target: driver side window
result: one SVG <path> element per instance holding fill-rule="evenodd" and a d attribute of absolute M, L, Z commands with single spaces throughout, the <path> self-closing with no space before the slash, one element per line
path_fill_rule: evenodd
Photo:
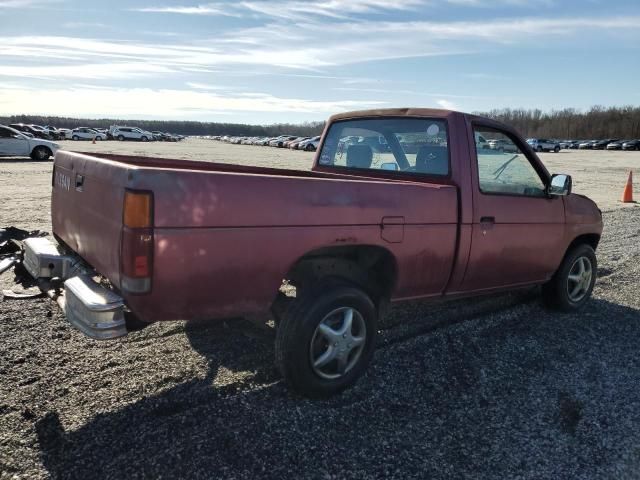
<path fill-rule="evenodd" d="M 538 197 L 546 197 L 546 187 L 543 181 L 526 156 L 509 136 L 497 130 L 482 127 L 478 127 L 473 130 L 476 141 L 476 148 L 480 191 L 485 194 L 496 194 Z"/>

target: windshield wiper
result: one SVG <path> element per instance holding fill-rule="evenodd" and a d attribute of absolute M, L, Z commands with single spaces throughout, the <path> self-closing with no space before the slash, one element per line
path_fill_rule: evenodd
<path fill-rule="evenodd" d="M 517 158 L 518 158 L 518 154 L 514 155 L 514 156 L 504 163 L 497 169 L 493 172 L 494 178 L 496 181 L 500 176 L 503 172 L 504 172 L 511 162 Z"/>

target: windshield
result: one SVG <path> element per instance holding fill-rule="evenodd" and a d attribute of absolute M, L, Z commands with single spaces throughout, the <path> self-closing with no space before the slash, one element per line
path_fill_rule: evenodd
<path fill-rule="evenodd" d="M 327 134 L 319 159 L 319 165 L 340 168 L 352 168 L 372 170 L 390 170 L 418 174 L 446 176 L 449 172 L 449 158 L 447 128 L 445 120 L 417 118 L 380 118 L 376 119 L 362 119 L 339 121 L 332 124 Z"/>

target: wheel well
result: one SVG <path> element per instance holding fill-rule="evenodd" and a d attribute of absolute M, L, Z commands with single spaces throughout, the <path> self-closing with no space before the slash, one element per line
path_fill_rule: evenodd
<path fill-rule="evenodd" d="M 323 277 L 334 276 L 343 278 L 363 288 L 373 299 L 390 298 L 392 292 L 395 287 L 397 276 L 397 265 L 393 254 L 383 247 L 361 245 L 357 246 L 329 247 L 316 250 L 308 253 L 296 261 L 287 274 L 286 280 L 297 288 L 302 288 L 315 282 Z"/>
<path fill-rule="evenodd" d="M 597 249 L 600 239 L 600 235 L 596 234 L 585 234 L 577 237 L 570 244 L 567 249 L 567 253 L 577 246 L 582 244 L 586 244 L 590 246 L 595 250 Z"/>

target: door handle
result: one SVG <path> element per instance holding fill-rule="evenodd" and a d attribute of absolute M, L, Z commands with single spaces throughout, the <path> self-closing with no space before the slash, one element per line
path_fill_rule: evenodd
<path fill-rule="evenodd" d="M 494 229 L 493 228 L 495 224 L 495 217 L 491 216 L 485 216 L 480 218 L 480 226 L 482 231 L 482 235 L 486 235 L 488 230 Z"/>

